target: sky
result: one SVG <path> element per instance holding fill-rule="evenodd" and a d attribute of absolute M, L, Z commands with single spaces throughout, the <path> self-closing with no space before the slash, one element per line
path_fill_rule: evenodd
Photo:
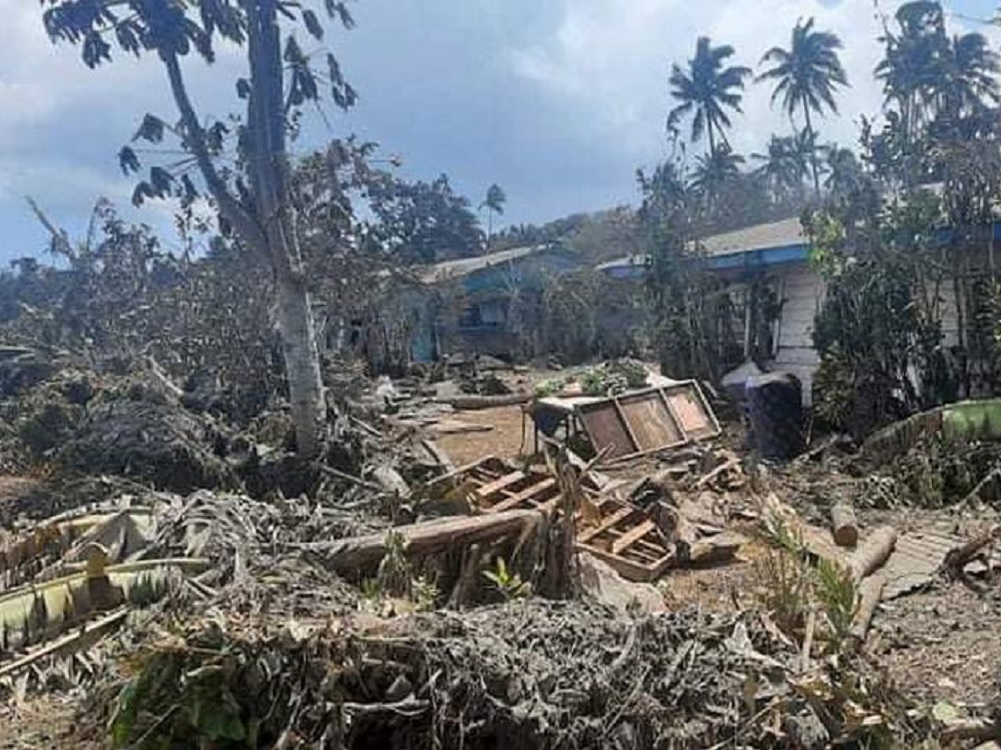
<path fill-rule="evenodd" d="M 734 62 L 755 68 L 769 47 L 786 45 L 796 19 L 814 17 L 818 28 L 835 31 L 845 43 L 842 58 L 852 87 L 840 96 L 840 116 L 819 123 L 822 140 L 855 145 L 860 117 L 878 115 L 883 96 L 871 72 L 880 56 L 880 14 L 891 16 L 899 0 L 400 0 L 354 0 L 350 4 L 358 26 L 351 31 L 331 28 L 323 43 L 338 56 L 345 75 L 361 95 L 357 107 L 347 114 L 328 108 L 324 117 L 312 116 L 295 150 L 303 152 L 348 133 L 379 143 L 382 155 L 400 154 L 403 177 L 429 180 L 445 172 L 458 190 L 478 203 L 491 183 L 499 183 L 509 196 L 503 223 L 542 222 L 575 212 L 636 203 L 636 169 L 656 166 L 668 153 L 664 124 L 671 105 L 667 80 L 672 63 L 688 61 L 701 34 L 736 47 Z M 171 205 L 152 201 L 136 211 L 128 203 L 134 183 L 119 172 L 116 156 L 147 111 L 176 120 L 162 71 L 155 61 L 122 58 L 93 72 L 82 65 L 77 48 L 52 44 L 42 28 L 40 4 L 34 0 L 0 0 L 0 267 L 15 258 L 44 252 L 48 236 L 28 207 L 25 196 L 34 197 L 56 225 L 81 238 L 95 200 L 111 198 L 126 219 L 153 224 L 171 246 Z M 242 62 L 234 50 L 210 67 L 193 60 L 185 72 L 202 116 L 222 117 L 240 108 L 232 90 Z M 770 134 L 791 132 L 789 119 L 770 107 L 767 84 L 749 86 L 741 115 L 735 115 L 730 141 L 742 153 L 761 151 Z M 945 3 L 953 31 L 976 27 L 1001 51 L 1001 32 L 969 19 L 993 17 L 1001 0 L 952 0 Z"/>

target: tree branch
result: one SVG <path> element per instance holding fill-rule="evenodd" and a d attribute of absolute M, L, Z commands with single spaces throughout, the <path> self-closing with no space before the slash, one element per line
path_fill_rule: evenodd
<path fill-rule="evenodd" d="M 56 228 L 32 197 L 26 195 L 26 200 L 34 213 L 40 222 L 51 235 L 55 246 L 71 261 L 75 259 L 75 252 L 71 244 L 65 231 Z"/>
<path fill-rule="evenodd" d="M 188 138 L 189 145 L 208 188 L 211 194 L 219 206 L 219 210 L 246 242 L 259 252 L 266 252 L 268 245 L 266 236 L 262 228 L 232 194 L 213 164 L 207 144 L 206 134 L 198 119 L 185 87 L 178 59 L 175 53 L 161 51 L 160 56 L 166 67 L 173 96 L 180 113 Z"/>

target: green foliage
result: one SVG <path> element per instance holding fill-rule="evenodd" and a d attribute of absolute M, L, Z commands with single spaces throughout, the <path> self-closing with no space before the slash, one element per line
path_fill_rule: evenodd
<path fill-rule="evenodd" d="M 527 597 L 531 592 L 531 584 L 523 581 L 518 573 L 510 570 L 504 558 L 498 557 L 496 561 L 494 570 L 483 571 L 483 576 L 490 581 L 505 600 Z"/>
<path fill-rule="evenodd" d="M 83 62 L 91 69 L 112 62 L 116 53 L 138 56 L 151 55 L 164 65 L 183 119 L 176 126 L 151 113 L 146 115 L 132 140 L 160 144 L 168 132 L 177 138 L 184 149 L 196 155 L 208 193 L 233 220 L 236 212 L 226 209 L 229 199 L 243 200 L 246 191 L 235 170 L 207 167 L 208 159 L 219 156 L 227 139 L 245 158 L 247 145 L 261 142 L 250 137 L 249 124 L 255 121 L 248 109 L 247 119 L 233 128 L 227 122 L 217 121 L 204 125 L 193 115 L 178 60 L 196 55 L 208 63 L 214 62 L 219 43 L 246 46 L 257 25 L 287 24 L 320 41 L 325 31 L 316 11 L 278 2 L 268 9 L 227 0 L 197 3 L 150 3 L 143 0 L 97 0 L 83 4 L 73 0 L 42 0 L 44 27 L 53 41 L 79 45 Z M 279 118 L 288 113 L 293 124 L 302 105 L 322 100 L 321 85 L 338 108 L 346 109 L 354 105 L 358 95 L 342 76 L 336 60 L 330 53 L 323 56 L 322 70 L 317 70 L 312 56 L 303 50 L 294 33 L 281 34 L 276 37 L 272 65 L 285 79 L 277 101 L 279 111 L 269 114 Z M 188 174 L 194 160 L 183 160 L 169 169 L 153 165 L 147 178 L 137 185 L 132 199 L 137 205 L 150 198 L 176 197 L 189 207 L 200 192 Z M 354 23 L 345 2 L 325 2 L 326 15 L 350 29 Z M 264 97 L 250 97 L 255 73 L 248 79 L 237 79 L 237 92 L 251 105 L 264 103 L 265 107 L 275 103 Z M 124 172 L 137 172 L 143 167 L 134 148 L 127 146 L 118 154 Z M 268 45 L 257 45 L 259 55 Z"/>
<path fill-rule="evenodd" d="M 810 572 L 801 554 L 781 546 L 779 550 L 769 552 L 757 565 L 757 573 L 762 606 L 769 612 L 780 630 L 790 636 L 800 636 L 810 607 Z"/>
<path fill-rule="evenodd" d="M 148 661 L 121 693 L 111 720 L 110 731 L 113 747 L 135 747 L 152 750 L 167 747 L 256 748 L 260 739 L 262 718 L 248 715 L 247 704 L 253 702 L 254 697 L 245 695 L 238 698 L 231 687 L 248 671 L 248 665 L 239 653 L 206 649 L 206 654 L 186 656 L 182 653 L 171 653 Z M 156 732 L 139 730 L 151 724 L 153 711 L 160 718 L 152 725 Z"/>
<path fill-rule="evenodd" d="M 802 641 L 805 637 L 805 625 L 809 612 L 820 612 L 823 616 L 821 636 L 826 640 L 828 651 L 832 654 L 840 654 L 851 632 L 852 623 L 857 610 L 857 588 L 849 571 L 827 560 L 820 560 L 815 568 L 811 563 L 802 538 L 782 522 L 775 522 L 768 528 L 770 540 L 775 547 L 756 567 L 761 603 L 773 618 L 777 626 L 789 637 Z"/>
<path fill-rule="evenodd" d="M 941 241 L 935 238 L 943 218 L 937 199 L 929 193 L 913 191 L 901 203 L 852 223 L 832 212 L 818 212 L 806 217 L 812 242 L 811 262 L 826 282 L 826 295 L 814 327 L 814 343 L 822 358 L 816 386 L 818 414 L 835 427 L 859 437 L 881 425 L 936 402 L 949 391 L 949 383 L 943 382 L 940 289 L 945 280 Z M 922 381 L 916 384 L 910 373 L 917 371 Z"/>
<path fill-rule="evenodd" d="M 590 396 L 611 396 L 630 390 L 634 390 L 646 387 L 648 376 L 647 370 L 641 363 L 626 359 L 610 361 L 596 367 L 590 368 L 584 372 L 580 379 L 583 394 Z"/>
<path fill-rule="evenodd" d="M 370 227 L 370 240 L 378 243 L 379 247 L 388 250 L 398 262 L 428 264 L 481 254 L 484 247 L 483 234 L 469 200 L 454 191 L 447 176 L 443 174 L 431 182 L 408 182 L 387 172 L 376 172 L 366 188 L 369 201 L 378 222 Z"/>
<path fill-rule="evenodd" d="M 857 602 L 858 592 L 850 571 L 824 558 L 817 563 L 815 594 L 822 608 L 828 628 L 828 636 L 831 648 L 834 653 L 839 653 L 851 633 L 852 624 L 858 608 Z"/>

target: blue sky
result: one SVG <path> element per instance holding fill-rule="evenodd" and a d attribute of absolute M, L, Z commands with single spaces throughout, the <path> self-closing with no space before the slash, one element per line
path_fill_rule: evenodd
<path fill-rule="evenodd" d="M 666 81 L 671 62 L 687 60 L 700 33 L 735 46 L 741 63 L 754 66 L 768 47 L 785 43 L 796 18 L 816 16 L 818 26 L 836 31 L 845 41 L 844 61 L 854 88 L 842 96 L 841 116 L 821 124 L 824 138 L 852 144 L 860 115 L 879 113 L 880 91 L 870 72 L 879 56 L 877 12 L 891 14 L 900 0 L 427 0 L 357 0 L 351 4 L 359 26 L 351 32 L 337 32 L 326 40 L 362 98 L 350 115 L 329 111 L 329 127 L 314 117 L 298 149 L 353 132 L 404 158 L 403 175 L 429 179 L 445 171 L 458 189 L 477 200 L 494 181 L 507 190 L 509 222 L 540 222 L 579 210 L 594 210 L 636 201 L 634 170 L 656 164 L 665 154 L 663 124 L 669 105 Z M 175 119 L 160 70 L 155 64 L 127 61 L 95 71 L 85 70 L 73 48 L 51 46 L 42 29 L 36 0 L 0 0 L 4 28 L 0 59 L 0 263 L 43 250 L 47 236 L 29 211 L 23 196 L 33 195 L 57 223 L 75 234 L 82 232 L 94 201 L 103 194 L 117 203 L 128 218 L 153 224 L 169 235 L 171 206 L 160 203 L 135 211 L 127 206 L 132 184 L 119 173 L 115 156 L 147 110 Z M 770 133 L 790 129 L 789 121 L 769 109 L 767 88 L 752 86 L 730 137 L 737 149 L 758 151 Z M 193 65 L 187 73 L 203 114 L 220 116 L 237 107 L 230 92 L 240 59 L 231 54 L 212 67 Z M 955 29 L 971 25 L 961 17 L 991 17 L 999 0 L 955 0 L 947 3 Z M 1001 34 L 988 27 L 993 44 L 1001 49 Z"/>

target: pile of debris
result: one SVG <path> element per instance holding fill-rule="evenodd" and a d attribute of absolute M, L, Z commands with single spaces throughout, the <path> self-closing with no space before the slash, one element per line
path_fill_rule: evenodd
<path fill-rule="evenodd" d="M 851 674 L 852 689 L 836 669 L 800 670 L 798 652 L 771 635 L 756 617 L 711 618 L 692 611 L 632 620 L 593 604 L 531 600 L 458 613 L 412 614 L 389 621 L 351 617 L 252 628 L 228 618 L 192 623 L 179 634 L 150 637 L 136 660 L 138 670 L 120 702 L 105 706 L 116 740 L 141 746 L 191 746 L 206 742 L 250 742 L 258 746 L 337 748 L 387 747 L 410 748 L 457 747 L 701 748 L 737 742 L 739 747 L 827 747 L 834 741 L 864 743 L 890 736 L 909 737 L 903 705 L 886 702 L 879 678 L 864 668 Z"/>
<path fill-rule="evenodd" d="M 911 745 L 931 731 L 936 718 L 912 709 L 884 680 L 862 647 L 878 605 L 942 574 L 971 575 L 994 561 L 976 559 L 997 537 L 996 531 L 972 540 L 879 528 L 867 535 L 848 506 L 836 503 L 827 529 L 811 524 L 769 492 L 760 467 L 726 447 L 720 426 L 695 382 L 673 382 L 572 402 L 563 417 L 591 437 L 591 460 L 580 459 L 558 435 L 547 439 L 535 464 L 489 457 L 455 470 L 423 429 L 399 420 L 409 404 L 378 396 L 367 408 L 335 414 L 341 439 L 323 459 L 303 464 L 287 452 L 288 423 L 278 410 L 243 424 L 186 404 L 167 380 L 83 373 L 90 388 L 73 390 L 79 375 L 55 373 L 23 390 L 12 407 L 22 418 L 53 401 L 74 406 L 47 456 L 60 482 L 98 467 L 78 505 L 40 520 L 28 513 L 0 532 L 0 692 L 16 707 L 36 691 L 68 691 L 81 705 L 79 728 L 130 746 L 442 747 L 514 745 L 520 747 L 814 747 L 894 741 Z M 778 574 L 749 610 L 711 617 L 694 610 L 664 611 L 671 570 L 735 565 L 751 540 L 769 545 Z"/>

